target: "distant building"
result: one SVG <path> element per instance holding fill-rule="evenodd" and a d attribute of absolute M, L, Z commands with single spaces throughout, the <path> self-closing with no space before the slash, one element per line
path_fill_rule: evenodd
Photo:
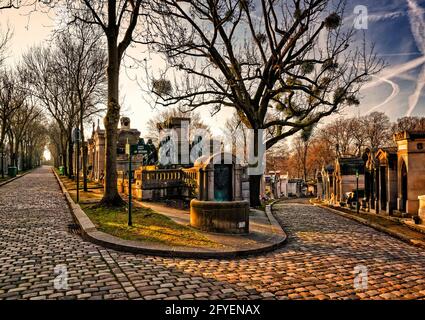
<path fill-rule="evenodd" d="M 358 176 L 359 187 L 358 185 L 359 190 L 364 190 L 365 174 L 365 164 L 363 158 L 355 157 L 346 157 L 342 158 L 337 158 L 335 162 L 334 173 L 333 171 L 334 179 L 334 190 L 335 200 L 337 201 L 344 202 L 348 200 L 349 194 L 355 192 L 357 188 L 357 178 Z"/>
<path fill-rule="evenodd" d="M 364 192 L 363 201 L 360 193 L 360 200 L 364 209 L 370 212 L 393 215 L 416 216 L 420 208 L 420 197 L 425 201 L 425 187 L 425 131 L 402 131 L 393 136 L 398 147 L 381 148 L 377 150 L 366 150 L 361 158 L 340 158 L 335 160 L 335 164 L 323 168 L 322 172 L 317 176 L 317 183 L 318 197 L 323 199 L 333 204 L 346 201 L 348 193 L 353 192 L 356 188 L 356 175 L 358 171 L 359 181 L 359 191 Z"/>
<path fill-rule="evenodd" d="M 398 190 L 397 205 L 398 211 L 405 212 L 411 215 L 415 215 L 418 213 L 419 205 L 419 196 L 425 195 L 425 131 L 404 131 L 393 136 L 398 148 L 397 153 L 397 184 Z"/>
<path fill-rule="evenodd" d="M 189 132 L 190 118 L 178 117 L 171 117 L 165 121 L 156 125 L 159 131 L 160 140 L 159 151 L 161 163 L 169 163 L 170 166 L 174 166 L 183 164 L 188 166 L 190 164 L 189 141 Z M 170 160 L 164 161 L 164 157 L 168 158 Z"/>
<path fill-rule="evenodd" d="M 363 158 L 355 157 L 341 157 L 336 159 L 334 163 L 323 167 L 321 171 L 317 173 L 316 177 L 317 183 L 316 181 L 317 198 L 330 202 L 332 204 L 336 204 L 345 202 L 357 192 L 357 177 L 358 179 L 358 184 L 359 194 L 364 193 L 365 181 L 365 163 Z"/>
<path fill-rule="evenodd" d="M 397 210 L 397 199 L 398 195 L 397 186 L 397 170 L 398 166 L 397 162 L 397 147 L 390 147 L 388 148 L 381 148 L 375 153 L 377 173 L 376 174 L 377 178 L 376 189 L 376 196 L 375 208 L 377 208 L 379 212 L 385 212 L 388 214 L 392 214 L 394 210 Z M 371 183 L 367 183 L 367 189 L 369 193 L 372 188 Z M 370 181 L 369 175 L 367 180 Z"/>
<path fill-rule="evenodd" d="M 93 130 L 92 137 L 87 141 L 88 155 L 88 169 L 90 178 L 96 181 L 102 180 L 105 172 L 105 130 L 100 129 L 99 122 L 97 128 Z M 132 129 L 130 126 L 130 119 L 126 117 L 122 117 L 120 123 L 121 125 L 118 131 L 117 152 L 117 171 L 124 172 L 124 173 L 128 171 L 128 156 L 125 152 L 125 147 L 127 142 L 134 145 L 139 143 L 140 133 L 137 129 Z M 143 155 L 132 155 L 132 167 L 137 168 L 143 164 Z"/>

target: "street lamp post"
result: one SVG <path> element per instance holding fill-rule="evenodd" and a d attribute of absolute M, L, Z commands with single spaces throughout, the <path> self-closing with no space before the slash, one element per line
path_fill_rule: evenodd
<path fill-rule="evenodd" d="M 128 226 L 132 226 L 132 188 L 131 186 L 132 178 L 131 155 L 131 147 L 127 137 L 126 152 L 128 156 L 128 193 L 129 191 L 128 200 Z"/>
<path fill-rule="evenodd" d="M 74 131 L 73 138 L 76 143 L 76 186 L 76 199 L 78 204 L 79 202 L 79 197 L 80 199 L 79 192 L 79 159 L 80 143 L 79 143 L 81 138 L 80 134 L 80 130 L 77 128 L 75 128 Z"/>
<path fill-rule="evenodd" d="M 358 215 L 359 212 L 359 207 L 360 209 L 359 202 L 359 171 L 357 168 L 356 173 L 356 198 L 357 196 L 356 203 L 356 211 Z"/>

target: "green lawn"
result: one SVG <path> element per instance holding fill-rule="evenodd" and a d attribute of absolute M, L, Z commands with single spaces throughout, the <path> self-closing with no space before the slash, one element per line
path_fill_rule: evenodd
<path fill-rule="evenodd" d="M 195 229 L 177 223 L 169 218 L 154 211 L 152 209 L 135 207 L 132 211 L 132 217 L 133 227 L 127 226 L 128 218 L 127 208 L 105 208 L 94 205 L 81 205 L 82 208 L 99 230 L 123 239 L 150 242 L 154 242 L 172 246 L 210 247 L 219 247 L 220 245 L 210 240 Z"/>
<path fill-rule="evenodd" d="M 80 206 L 99 230 L 112 235 L 123 239 L 156 243 L 173 246 L 206 247 L 211 248 L 220 247 L 221 245 L 210 240 L 198 230 L 175 222 L 171 219 L 149 208 L 139 207 L 133 207 L 132 214 L 133 227 L 128 227 L 128 216 L 127 207 L 111 208 L 99 207 L 98 204 L 102 197 L 103 191 L 99 184 L 90 181 L 88 185 L 89 189 L 87 193 L 80 189 Z M 60 176 L 57 168 L 56 171 L 72 199 L 76 202 L 76 189 L 75 182 L 65 176 Z"/>

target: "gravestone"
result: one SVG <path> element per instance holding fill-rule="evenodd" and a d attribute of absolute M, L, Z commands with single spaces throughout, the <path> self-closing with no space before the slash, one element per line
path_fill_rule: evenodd
<path fill-rule="evenodd" d="M 249 232 L 249 202 L 242 200 L 242 167 L 237 161 L 236 157 L 231 154 L 222 152 L 209 157 L 203 156 L 196 161 L 194 166 L 198 168 L 198 175 L 197 184 L 198 194 L 197 199 L 191 200 L 190 218 L 190 222 L 192 226 L 205 231 L 223 233 L 233 233 L 240 234 Z"/>

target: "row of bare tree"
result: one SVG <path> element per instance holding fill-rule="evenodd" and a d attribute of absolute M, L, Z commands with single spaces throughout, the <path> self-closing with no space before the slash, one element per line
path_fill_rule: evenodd
<path fill-rule="evenodd" d="M 353 157 L 360 156 L 366 149 L 375 150 L 386 147 L 396 147 L 393 137 L 395 133 L 406 130 L 410 130 L 425 131 L 425 117 L 404 117 L 399 119 L 395 122 L 391 122 L 388 116 L 380 112 L 374 112 L 365 116 L 349 118 L 338 118 L 322 127 L 315 129 L 307 139 L 302 134 L 295 137 L 292 144 L 292 148 L 288 148 L 288 152 L 282 152 L 283 148 L 276 149 L 268 158 L 268 170 L 279 170 L 283 173 L 288 172 L 291 177 L 305 178 L 305 180 L 314 179 L 316 172 L 321 170 L 323 166 L 330 164 L 338 157 Z"/>
<path fill-rule="evenodd" d="M 75 129 L 79 129 L 81 141 L 85 140 L 85 126 L 92 121 L 94 116 L 99 114 L 105 109 L 106 79 L 105 71 L 106 65 L 106 55 L 101 37 L 97 30 L 81 23 L 76 23 L 70 27 L 56 32 L 50 44 L 33 48 L 23 56 L 22 69 L 20 73 L 26 77 L 29 85 L 29 92 L 41 107 L 46 110 L 52 120 L 49 125 L 50 149 L 57 165 L 64 166 L 65 173 L 69 176 L 74 175 L 74 167 L 73 154 L 75 150 L 75 143 L 73 133 Z M 84 189 L 87 189 L 87 149 L 84 146 L 82 156 L 82 171 L 84 175 Z"/>
<path fill-rule="evenodd" d="M 117 132 L 120 115 L 119 92 L 120 69 L 128 48 L 133 44 L 142 44 L 163 57 L 167 69 L 160 71 L 150 67 L 145 91 L 154 93 L 155 102 L 164 105 L 180 105 L 193 109 L 203 106 L 210 106 L 216 112 L 223 108 L 234 108 L 246 127 L 253 129 L 257 136 L 260 129 L 269 130 L 268 149 L 280 141 L 310 127 L 345 106 L 359 103 L 357 95 L 362 85 L 383 68 L 382 61 L 376 58 L 373 48 L 355 37 L 356 31 L 353 25 L 344 25 L 345 0 L 193 0 L 189 1 L 171 0 L 52 0 L 43 2 L 48 9 L 59 9 L 66 26 L 81 23 L 96 29 L 104 36 L 107 61 L 106 65 L 107 85 L 107 109 L 104 121 L 106 136 L 105 188 L 102 205 L 115 205 L 123 203 L 116 185 Z M 252 205 L 259 205 L 260 175 L 252 175 L 250 179 Z M 28 0 L 29 6 L 40 1 Z M 134 61 L 144 61 L 138 55 Z M 37 77 L 44 80 L 44 73 Z"/>
<path fill-rule="evenodd" d="M 80 139 L 84 141 L 85 126 L 91 121 L 93 117 L 105 110 L 106 82 L 106 54 L 100 33 L 96 29 L 81 23 L 74 23 L 73 25 L 56 31 L 49 42 L 29 50 L 23 56 L 20 62 L 14 68 L 9 70 L 3 69 L 0 75 L 0 148 L 6 144 L 10 145 L 11 163 L 17 165 L 18 153 L 27 154 L 22 160 L 24 170 L 32 162 L 34 145 L 38 147 L 37 152 L 43 151 L 47 144 L 57 167 L 63 165 L 67 176 L 73 176 L 74 154 L 73 129 L 80 129 Z M 84 188 L 87 189 L 87 149 L 82 147 L 83 157 Z"/>
<path fill-rule="evenodd" d="M 46 120 L 42 111 L 38 106 L 33 98 L 28 92 L 28 84 L 25 78 L 15 69 L 6 69 L 4 63 L 7 53 L 7 47 L 12 35 L 10 28 L 0 33 L 0 173 L 3 178 L 8 166 L 14 166 L 21 170 L 26 170 L 40 164 L 47 140 L 46 128 L 44 124 Z"/>
<path fill-rule="evenodd" d="M 39 165 L 47 142 L 47 137 L 45 123 L 46 119 L 41 110 L 30 96 L 21 85 L 25 86 L 17 73 L 7 70 L 0 70 L 0 145 L 1 161 L 0 170 L 3 177 L 6 170 L 6 164 L 25 170 L 32 168 L 36 165 Z"/>

